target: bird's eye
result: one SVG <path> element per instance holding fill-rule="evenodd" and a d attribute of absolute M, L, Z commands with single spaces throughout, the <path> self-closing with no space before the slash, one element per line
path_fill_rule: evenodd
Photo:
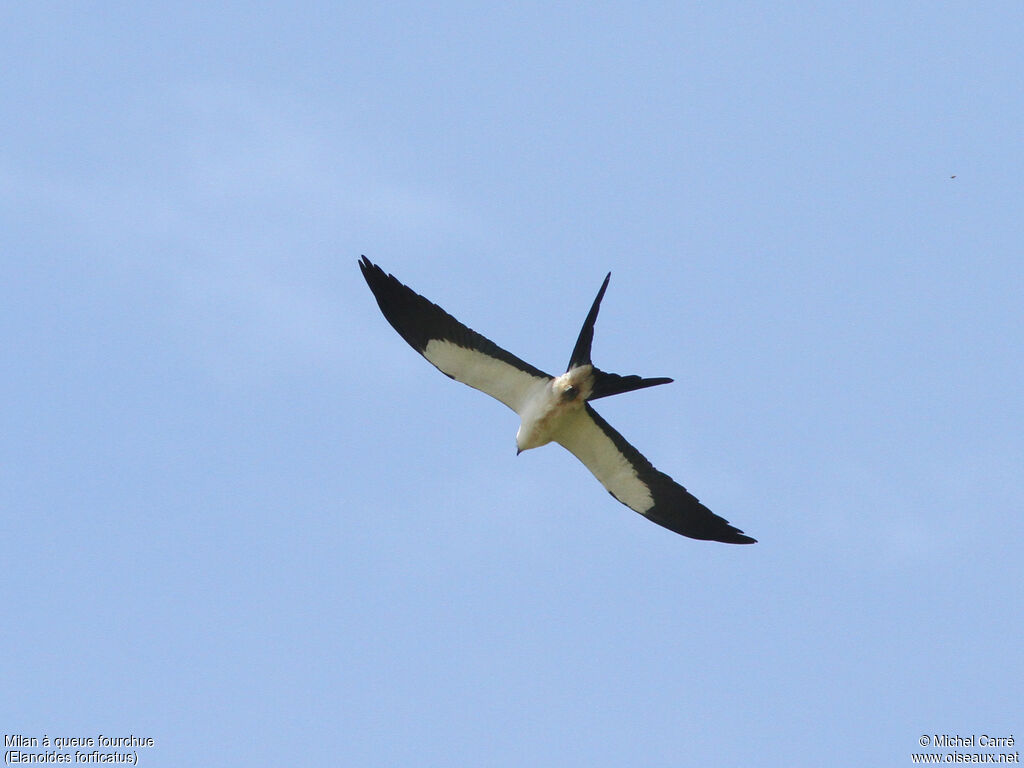
<path fill-rule="evenodd" d="M 578 395 L 578 390 L 575 386 L 569 385 L 563 392 L 563 398 L 567 400 L 573 399 Z"/>

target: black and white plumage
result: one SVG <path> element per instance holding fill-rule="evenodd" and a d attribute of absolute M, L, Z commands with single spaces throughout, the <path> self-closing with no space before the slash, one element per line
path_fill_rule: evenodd
<path fill-rule="evenodd" d="M 606 277 L 584 323 L 565 374 L 554 377 L 530 365 L 469 328 L 363 257 L 358 264 L 386 319 L 412 347 L 446 375 L 494 397 L 516 412 L 522 419 L 516 438 L 518 452 L 556 441 L 576 456 L 617 500 L 667 529 L 692 538 L 740 544 L 756 541 L 708 509 L 680 485 L 658 470 L 591 407 L 589 400 L 670 382 L 669 378 L 644 378 L 606 373 L 593 366 L 590 356 L 596 317 L 611 274 Z"/>

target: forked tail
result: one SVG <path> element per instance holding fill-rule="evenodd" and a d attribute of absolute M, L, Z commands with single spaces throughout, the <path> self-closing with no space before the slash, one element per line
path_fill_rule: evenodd
<path fill-rule="evenodd" d="M 643 378 L 637 375 L 622 376 L 601 371 L 595 367 L 593 371 L 594 381 L 592 393 L 588 399 L 590 400 L 672 382 L 671 378 L 662 377 L 654 378 Z M 567 371 L 585 364 L 592 365 L 591 354 L 595 323 L 599 312 L 600 305 L 610 280 L 610 271 L 605 278 L 585 320 L 572 353 Z"/>

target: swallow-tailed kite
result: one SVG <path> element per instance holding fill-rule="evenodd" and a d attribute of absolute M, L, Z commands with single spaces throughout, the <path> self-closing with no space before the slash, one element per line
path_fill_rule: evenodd
<path fill-rule="evenodd" d="M 522 418 L 516 438 L 518 452 L 556 441 L 576 456 L 618 501 L 670 530 L 692 538 L 738 544 L 755 543 L 753 539 L 712 512 L 666 474 L 660 472 L 598 414 L 588 402 L 598 398 L 670 382 L 670 378 L 642 378 L 636 375 L 620 376 L 599 370 L 590 360 L 595 321 L 611 275 L 606 276 L 583 325 L 565 373 L 556 378 L 532 366 L 472 330 L 362 256 L 360 269 L 386 319 L 415 350 L 447 376 L 481 391 L 504 403 Z"/>

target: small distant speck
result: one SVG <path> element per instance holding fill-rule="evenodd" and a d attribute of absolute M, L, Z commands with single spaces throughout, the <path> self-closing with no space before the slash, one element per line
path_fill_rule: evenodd
<path fill-rule="evenodd" d="M 951 175 L 950 178 L 953 179 L 957 178 L 957 176 L 955 175 Z"/>

